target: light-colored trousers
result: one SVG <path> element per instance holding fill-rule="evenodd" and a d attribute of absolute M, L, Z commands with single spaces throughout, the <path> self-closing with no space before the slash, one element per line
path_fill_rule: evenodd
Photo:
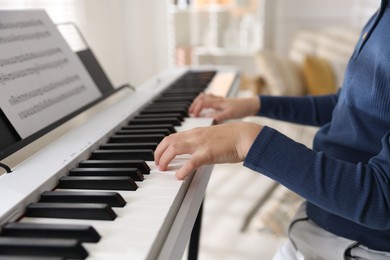
<path fill-rule="evenodd" d="M 306 211 L 306 203 L 302 204 L 290 225 L 289 230 L 289 239 L 282 244 L 273 258 L 273 260 L 348 260 L 352 259 L 367 260 L 390 260 L 390 253 L 386 252 L 371 250 L 356 242 L 342 237 L 337 236 L 321 228 L 307 218 Z"/>

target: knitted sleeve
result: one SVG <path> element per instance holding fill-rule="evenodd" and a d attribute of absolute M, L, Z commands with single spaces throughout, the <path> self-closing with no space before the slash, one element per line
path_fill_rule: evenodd
<path fill-rule="evenodd" d="M 293 97 L 262 96 L 259 96 L 260 100 L 261 108 L 257 115 L 290 122 L 315 126 L 321 126 L 329 122 L 332 117 L 332 112 L 338 100 L 338 94 L 332 94 L 334 95 L 315 96 Z"/>
<path fill-rule="evenodd" d="M 316 152 L 290 139 L 272 128 L 264 127 L 253 144 L 244 162 L 244 166 L 261 173 L 275 180 L 303 197 L 310 202 L 332 213 L 350 220 L 354 222 L 373 229 L 382 230 L 390 229 L 390 143 L 390 130 L 382 139 L 382 147 L 380 152 L 366 163 L 351 163 L 335 159 L 327 156 L 321 152 Z"/>

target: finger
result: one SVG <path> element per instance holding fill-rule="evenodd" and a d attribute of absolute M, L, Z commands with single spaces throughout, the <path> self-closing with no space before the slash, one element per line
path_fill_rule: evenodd
<path fill-rule="evenodd" d="M 189 175 L 197 168 L 199 167 L 197 163 L 196 164 L 196 159 L 193 157 L 192 157 L 187 161 L 186 161 L 184 165 L 177 171 L 175 175 L 177 179 L 182 180 Z"/>
<path fill-rule="evenodd" d="M 165 137 L 158 145 L 155 150 L 154 153 L 155 165 L 159 165 L 161 158 L 162 155 L 169 146 L 170 144 L 175 142 L 175 140 L 180 140 L 180 137 L 177 137 L 182 133 L 176 133 Z"/>
<path fill-rule="evenodd" d="M 200 93 L 193 101 L 189 109 L 189 111 L 191 114 L 193 110 L 197 103 L 202 99 L 205 94 L 204 93 Z"/>
<path fill-rule="evenodd" d="M 213 116 L 214 121 L 217 121 L 215 122 L 219 123 L 229 118 L 229 111 L 222 111 L 220 112 L 216 112 Z"/>
<path fill-rule="evenodd" d="M 159 163 L 161 156 L 168 146 L 169 144 L 169 140 L 167 140 L 171 137 L 167 136 L 159 143 L 154 152 L 154 155 L 155 165 L 159 165 Z"/>
<path fill-rule="evenodd" d="M 193 111 L 193 113 L 195 116 L 199 116 L 199 115 L 204 108 L 211 108 L 218 109 L 221 107 L 221 103 L 222 99 L 217 97 L 206 97 L 208 98 L 204 98 L 197 103 Z"/>
<path fill-rule="evenodd" d="M 198 149 L 192 155 L 190 159 L 186 161 L 184 165 L 177 171 L 175 175 L 177 179 L 183 179 L 189 175 L 198 168 L 202 166 L 202 165 L 209 164 L 212 160 L 210 162 L 210 158 L 208 154 Z"/>
<path fill-rule="evenodd" d="M 172 146 L 169 146 L 164 152 L 161 156 L 160 161 L 159 159 L 158 169 L 161 171 L 165 171 L 168 167 L 169 164 L 176 156 L 177 155 L 174 150 L 170 148 Z"/>
<path fill-rule="evenodd" d="M 207 95 L 204 95 L 200 96 L 198 100 L 195 100 L 197 101 L 193 103 L 193 106 L 191 111 L 194 115 L 194 116 L 198 117 L 200 113 L 201 110 L 203 109 L 205 100 L 209 99 L 208 98 Z"/>
<path fill-rule="evenodd" d="M 210 94 L 200 93 L 193 101 L 189 109 L 189 112 L 192 113 L 194 109 L 200 101 L 208 98 L 215 98 L 218 96 L 214 96 L 216 95 Z"/>
<path fill-rule="evenodd" d="M 193 108 L 191 112 L 195 117 L 198 117 L 203 107 L 203 99 L 202 99 L 200 100 L 199 100 L 195 103 Z"/>
<path fill-rule="evenodd" d="M 186 142 L 175 142 L 170 144 L 161 156 L 158 165 L 159 169 L 163 171 L 166 170 L 169 164 L 177 155 L 186 154 L 190 154 L 191 152 Z"/>

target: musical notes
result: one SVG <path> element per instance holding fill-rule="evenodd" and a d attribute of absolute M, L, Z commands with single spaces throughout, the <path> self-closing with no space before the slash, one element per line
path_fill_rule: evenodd
<path fill-rule="evenodd" d="M 74 75 L 65 78 L 59 81 L 52 83 L 49 84 L 43 87 L 15 96 L 11 95 L 9 99 L 8 100 L 11 105 L 14 106 L 39 96 L 42 96 L 51 92 L 51 91 L 55 91 L 59 88 L 66 86 L 76 81 L 80 80 L 80 78 L 78 75 Z"/>
<path fill-rule="evenodd" d="M 0 44 L 5 44 L 19 41 L 36 40 L 52 36 L 48 30 L 44 30 L 32 32 L 15 34 L 16 32 L 20 32 L 16 29 L 26 29 L 26 28 L 30 29 L 36 27 L 44 27 L 44 22 L 39 19 L 30 19 L 32 20 L 27 20 L 12 22 L 0 22 L 0 31 L 10 31 L 10 34 L 0 37 Z"/>
<path fill-rule="evenodd" d="M 0 107 L 20 136 L 24 138 L 57 121 L 100 97 L 101 93 L 78 58 L 71 50 L 47 15 L 43 10 L 17 11 L 8 11 L 0 10 Z"/>
<path fill-rule="evenodd" d="M 13 43 L 19 41 L 37 40 L 45 38 L 52 36 L 51 35 L 49 31 L 39 31 L 41 32 L 28 33 L 24 34 L 12 35 L 1 37 L 0 38 L 0 45 L 2 44 Z"/>
<path fill-rule="evenodd" d="M 44 22 L 42 20 L 38 19 L 27 19 L 29 20 L 25 20 L 13 22 L 0 22 L 0 30 L 19 29 L 27 28 L 32 27 L 42 27 L 44 26 Z"/>
<path fill-rule="evenodd" d="M 0 84 L 3 84 L 9 81 L 16 80 L 31 75 L 38 74 L 46 70 L 59 68 L 68 63 L 68 61 L 65 57 L 64 59 L 60 59 L 55 61 L 33 66 L 25 69 L 5 74 L 0 74 Z"/>
<path fill-rule="evenodd" d="M 21 119 L 25 119 L 38 113 L 45 109 L 46 109 L 55 105 L 65 100 L 77 95 L 86 90 L 86 86 L 82 85 L 74 88 L 55 97 L 46 99 L 36 104 L 29 108 L 18 113 L 19 118 Z"/>
<path fill-rule="evenodd" d="M 8 58 L 0 59 L 0 67 L 17 64 L 36 59 L 48 57 L 52 56 L 56 54 L 61 54 L 62 50 L 59 48 L 52 48 L 46 50 L 30 53 L 23 53 L 23 54 Z"/>
<path fill-rule="evenodd" d="M 33 66 L 25 69 L 5 74 L 0 74 L 0 84 L 3 84 L 9 81 L 15 80 L 31 75 L 38 74 L 46 70 L 59 68 L 68 63 L 68 61 L 65 57 L 64 59 L 60 59 L 55 61 Z"/>

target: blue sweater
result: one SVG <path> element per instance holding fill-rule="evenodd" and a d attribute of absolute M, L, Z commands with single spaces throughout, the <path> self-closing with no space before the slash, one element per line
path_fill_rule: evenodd
<path fill-rule="evenodd" d="M 363 30 L 361 37 L 349 62 L 341 91 L 335 95 L 311 97 L 282 97 L 260 96 L 261 108 L 259 115 L 302 124 L 322 126 L 315 137 L 312 150 L 292 140 L 271 128 L 264 127 L 253 144 L 244 162 L 245 166 L 268 176 L 307 199 L 307 213 L 310 219 L 323 228 L 337 235 L 356 241 L 374 250 L 390 251 L 390 44 L 390 7 L 387 1 L 383 0 L 380 9 L 370 20 Z"/>

